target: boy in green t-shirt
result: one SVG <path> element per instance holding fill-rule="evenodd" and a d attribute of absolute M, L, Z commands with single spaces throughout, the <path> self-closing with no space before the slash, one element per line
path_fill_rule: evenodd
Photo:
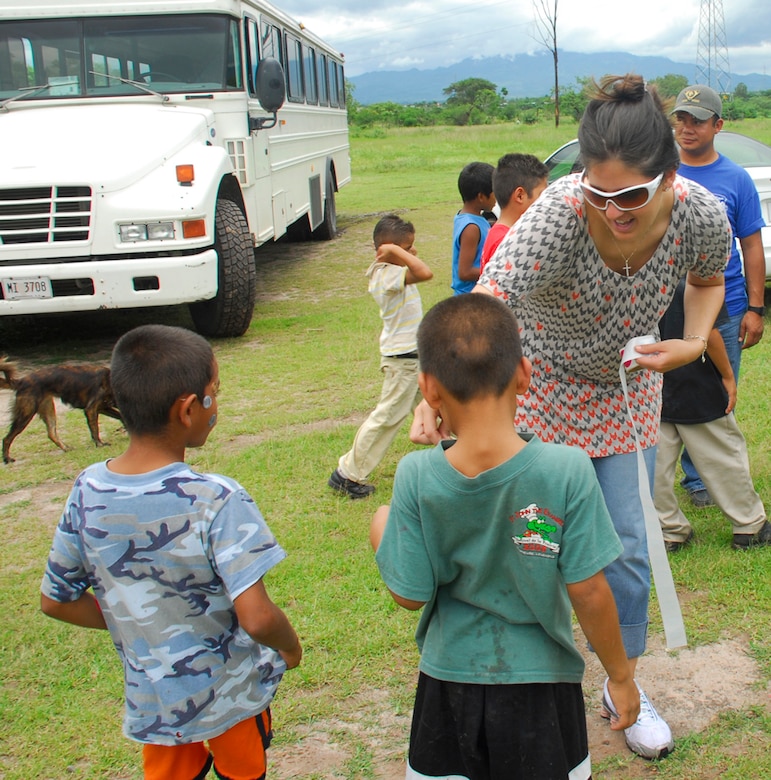
<path fill-rule="evenodd" d="M 586 780 L 591 774 L 581 682 L 585 664 L 573 641 L 570 605 L 609 676 L 606 693 L 614 730 L 633 725 L 639 711 L 639 697 L 623 647 L 615 603 L 602 569 L 622 551 L 588 456 L 581 449 L 521 438 L 514 425 L 518 396 L 529 388 L 531 365 L 522 354 L 516 318 L 506 305 L 491 296 L 476 294 L 449 298 L 436 305 L 425 317 L 417 335 L 421 358 L 420 389 L 429 404 L 450 427 L 455 437 L 430 450 L 410 453 L 398 464 L 391 507 L 380 507 L 373 518 L 370 535 L 380 572 L 395 601 L 409 610 L 423 609 L 416 637 L 422 655 L 410 742 L 408 778 L 532 778 Z"/>

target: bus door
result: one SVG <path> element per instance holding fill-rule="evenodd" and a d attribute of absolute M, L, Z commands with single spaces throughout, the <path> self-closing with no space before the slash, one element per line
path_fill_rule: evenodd
<path fill-rule="evenodd" d="M 269 128 L 253 129 L 250 134 L 251 156 L 253 163 L 253 185 L 245 196 L 249 205 L 249 219 L 252 230 L 256 235 L 258 244 L 262 244 L 274 236 L 273 199 L 271 180 L 271 163 L 269 133 Z M 260 35 L 257 21 L 248 15 L 244 17 L 247 48 L 248 90 L 248 110 L 250 126 L 255 121 L 265 117 L 265 111 L 258 100 L 255 79 L 255 72 L 260 59 L 260 52 L 265 48 L 260 46 Z"/>

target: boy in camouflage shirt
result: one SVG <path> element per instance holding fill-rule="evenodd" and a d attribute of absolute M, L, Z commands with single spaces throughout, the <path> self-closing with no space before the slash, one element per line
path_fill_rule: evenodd
<path fill-rule="evenodd" d="M 76 625 L 109 630 L 124 669 L 125 695 L 124 734 L 142 743 L 145 777 L 151 780 L 192 780 L 205 777 L 212 763 L 219 777 L 260 778 L 265 776 L 265 752 L 271 737 L 270 704 L 284 670 L 298 665 L 303 651 L 286 615 L 268 597 L 262 577 L 285 556 L 250 496 L 238 483 L 222 475 L 198 473 L 184 463 L 186 447 L 202 447 L 217 420 L 218 362 L 205 339 L 182 328 L 148 324 L 128 332 L 114 346 L 111 370 L 112 386 L 130 438 L 127 450 L 116 458 L 87 467 L 77 478 L 56 532 L 41 588 L 44 614 Z"/>

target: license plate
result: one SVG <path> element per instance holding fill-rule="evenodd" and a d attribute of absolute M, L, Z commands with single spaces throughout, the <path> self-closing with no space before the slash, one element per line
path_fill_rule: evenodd
<path fill-rule="evenodd" d="M 53 297 L 51 281 L 48 277 L 24 277 L 20 278 L 1 278 L 3 295 L 4 299 L 8 300 L 31 299 L 41 299 Z"/>

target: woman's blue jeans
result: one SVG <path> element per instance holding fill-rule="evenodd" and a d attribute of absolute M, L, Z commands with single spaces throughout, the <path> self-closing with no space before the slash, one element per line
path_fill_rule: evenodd
<path fill-rule="evenodd" d="M 623 546 L 622 554 L 604 570 L 616 602 L 624 644 L 628 658 L 636 658 L 644 652 L 646 645 L 650 588 L 650 571 L 644 515 L 638 489 L 637 452 L 592 459 L 612 521 Z M 656 446 L 643 450 L 652 492 L 656 452 Z"/>

